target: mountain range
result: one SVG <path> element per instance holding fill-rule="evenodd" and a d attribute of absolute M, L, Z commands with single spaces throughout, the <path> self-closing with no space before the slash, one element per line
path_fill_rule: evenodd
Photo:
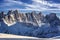
<path fill-rule="evenodd" d="M 21 13 L 17 11 L 19 10 L 13 10 L 15 11 L 9 10 L 8 13 L 4 14 L 4 12 L 0 12 L 0 33 L 4 33 L 13 34 L 19 35 L 30 36 L 42 38 L 49 38 L 57 36 L 60 36 L 60 21 L 59 17 L 57 17 L 56 13 L 51 13 L 46 15 L 42 14 L 42 12 L 37 13 L 34 11 L 30 13 Z"/>

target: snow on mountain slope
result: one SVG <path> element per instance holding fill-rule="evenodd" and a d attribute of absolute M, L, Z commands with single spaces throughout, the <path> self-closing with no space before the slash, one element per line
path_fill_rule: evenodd
<path fill-rule="evenodd" d="M 9 26 L 11 26 L 15 24 L 17 22 L 9 23 L 8 23 L 4 20 L 6 19 L 3 19 L 4 23 Z"/>
<path fill-rule="evenodd" d="M 42 27 L 38 27 L 34 26 L 33 25 L 29 23 L 29 24 L 17 22 L 17 23 L 9 27 L 5 24 L 3 22 L 0 30 L 1 33 L 5 33 L 18 35 L 29 36 L 39 37 L 44 38 L 49 38 L 53 37 L 58 36 L 60 35 L 60 33 L 57 27 L 50 27 L 50 25 L 48 24 L 43 25 Z M 3 24 L 4 24 L 4 25 L 3 26 Z"/>
<path fill-rule="evenodd" d="M 23 35 L 29 36 L 27 35 L 31 36 L 33 31 L 38 28 L 35 26 L 35 27 L 31 24 L 29 24 L 17 22 L 15 25 L 13 25 L 8 28 L 8 32 L 6 33 L 12 34 Z"/>

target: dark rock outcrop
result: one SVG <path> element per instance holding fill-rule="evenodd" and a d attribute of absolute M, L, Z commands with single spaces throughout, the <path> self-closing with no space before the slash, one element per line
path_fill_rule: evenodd
<path fill-rule="evenodd" d="M 54 24 L 55 26 L 60 25 L 60 20 L 56 15 L 56 13 L 52 13 L 50 14 L 45 16 L 46 20 L 46 22 L 50 23 L 53 27 Z"/>

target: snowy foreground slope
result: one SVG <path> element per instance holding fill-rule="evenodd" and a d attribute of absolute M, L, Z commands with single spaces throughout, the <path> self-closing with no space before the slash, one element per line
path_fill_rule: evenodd
<path fill-rule="evenodd" d="M 45 26 L 45 25 L 41 27 L 34 26 L 31 24 L 27 24 L 18 22 L 15 24 L 11 26 L 7 26 L 6 24 L 2 22 L 2 27 L 0 27 L 0 33 L 5 33 L 18 35 L 29 36 L 39 37 L 44 38 L 48 38 L 58 36 L 60 35 L 60 33 L 56 27 L 54 28 L 53 26 L 53 28 Z M 3 26 L 3 24 L 4 24 L 4 25 Z"/>
<path fill-rule="evenodd" d="M 60 39 L 57 39 L 60 37 L 48 38 L 39 38 L 35 37 L 23 36 L 16 35 L 8 34 L 0 33 L 0 40 L 60 40 Z"/>
<path fill-rule="evenodd" d="M 23 14 L 25 13 L 18 13 L 18 11 L 16 10 L 14 11 L 9 11 L 8 14 L 4 15 L 6 14 L 1 13 L 0 18 L 0 25 L 1 23 L 0 28 L 0 33 L 12 34 L 25 36 L 29 36 L 41 38 L 52 38 L 58 36 L 60 36 L 60 20 L 56 15 L 55 13 L 52 13 L 45 16 L 41 13 L 34 13 L 36 12 L 28 13 Z"/>
<path fill-rule="evenodd" d="M 24 36 L 14 35 L 10 34 L 0 33 L 0 38 L 25 38 L 29 39 L 27 38 L 32 39 L 38 39 L 40 38 L 34 37 Z"/>

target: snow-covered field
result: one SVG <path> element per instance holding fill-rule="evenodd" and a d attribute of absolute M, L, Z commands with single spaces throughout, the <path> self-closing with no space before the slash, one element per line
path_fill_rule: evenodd
<path fill-rule="evenodd" d="M 24 38 L 35 39 L 40 39 L 35 37 L 34 37 L 22 36 L 10 34 L 0 33 L 0 38 Z"/>
<path fill-rule="evenodd" d="M 0 33 L 0 40 L 60 40 L 60 39 L 57 39 L 57 37 L 51 38 L 39 38 L 35 37 L 23 36 L 16 35 L 8 34 Z"/>

